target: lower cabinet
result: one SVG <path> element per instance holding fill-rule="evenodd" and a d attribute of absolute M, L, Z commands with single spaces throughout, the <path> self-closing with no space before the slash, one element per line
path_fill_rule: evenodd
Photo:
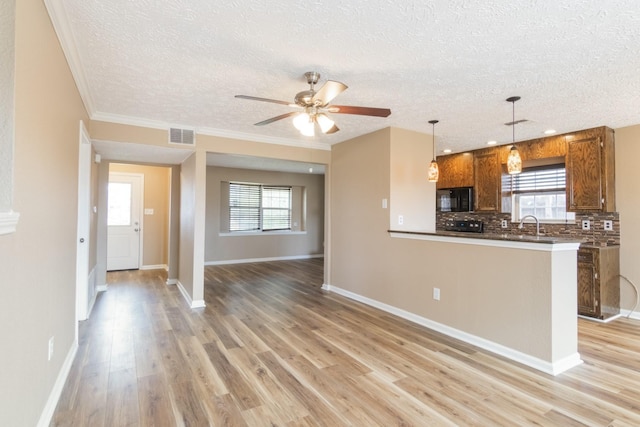
<path fill-rule="evenodd" d="M 582 244 L 579 249 L 577 262 L 578 276 L 578 314 L 603 320 L 620 313 L 619 258 L 619 246 L 600 247 Z"/>

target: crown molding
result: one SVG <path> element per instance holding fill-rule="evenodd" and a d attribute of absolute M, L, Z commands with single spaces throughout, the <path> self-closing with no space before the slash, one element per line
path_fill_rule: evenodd
<path fill-rule="evenodd" d="M 96 108 L 87 81 L 85 72 L 82 66 L 77 48 L 77 44 L 73 35 L 67 14 L 65 9 L 63 0 L 44 0 L 45 5 L 72 74 L 84 105 L 88 115 L 91 117 Z"/>

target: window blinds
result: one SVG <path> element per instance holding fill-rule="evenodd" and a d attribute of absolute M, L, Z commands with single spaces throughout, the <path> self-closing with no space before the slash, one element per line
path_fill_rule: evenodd
<path fill-rule="evenodd" d="M 261 208 L 260 201 L 261 193 L 259 185 L 229 183 L 229 206 L 230 212 L 229 231 L 245 231 L 260 230 L 260 218 Z"/>
<path fill-rule="evenodd" d="M 229 183 L 229 231 L 248 231 L 291 230 L 291 187 L 281 186 L 264 186 L 255 184 Z"/>
<path fill-rule="evenodd" d="M 503 184 L 511 184 L 511 189 L 513 194 L 530 193 L 558 191 L 564 191 L 566 186 L 566 173 L 564 164 L 557 164 L 553 165 L 525 168 L 519 175 L 511 175 L 511 182 L 503 182 Z"/>

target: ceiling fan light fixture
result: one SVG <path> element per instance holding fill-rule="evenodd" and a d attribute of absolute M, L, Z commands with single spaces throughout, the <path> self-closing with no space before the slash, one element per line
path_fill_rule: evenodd
<path fill-rule="evenodd" d="M 313 117 L 306 112 L 302 112 L 295 116 L 293 120 L 294 127 L 299 130 L 302 135 L 307 136 L 314 136 L 315 134 Z"/>
<path fill-rule="evenodd" d="M 512 140 L 513 144 L 510 150 L 507 160 L 507 172 L 511 175 L 518 174 L 522 172 L 522 162 L 520 154 L 515 144 L 515 102 L 521 98 L 518 96 L 513 96 L 505 100 L 512 103 Z"/>
<path fill-rule="evenodd" d="M 322 132 L 322 133 L 326 133 L 334 127 L 335 123 L 334 121 L 329 118 L 326 114 L 322 113 L 321 113 L 316 116 L 316 120 Z"/>
<path fill-rule="evenodd" d="M 436 160 L 435 133 L 435 124 L 439 122 L 438 120 L 432 120 L 428 122 L 432 125 L 432 141 L 433 157 L 428 169 L 428 182 L 437 182 L 439 178 L 439 168 Z"/>
<path fill-rule="evenodd" d="M 301 134 L 305 136 L 309 136 L 311 137 L 315 136 L 314 121 L 313 123 L 312 121 L 307 124 L 301 129 L 300 130 Z"/>
<path fill-rule="evenodd" d="M 310 122 L 310 116 L 306 113 L 303 112 L 298 114 L 294 117 L 293 122 L 294 127 L 300 131 Z"/>
<path fill-rule="evenodd" d="M 303 136 L 315 136 L 315 124 L 317 123 L 323 134 L 332 134 L 340 130 L 326 114 L 326 112 L 378 117 L 388 117 L 392 112 L 387 108 L 381 108 L 341 105 L 330 105 L 333 99 L 348 88 L 346 84 L 328 79 L 316 92 L 315 87 L 321 75 L 316 72 L 306 72 L 305 76 L 310 89 L 296 93 L 293 104 L 287 101 L 244 95 L 234 95 L 238 98 L 284 105 L 291 107 L 299 107 L 303 109 L 283 114 L 253 124 L 257 126 L 266 125 L 286 118 L 293 117 L 293 123 L 295 128 L 300 131 Z"/>

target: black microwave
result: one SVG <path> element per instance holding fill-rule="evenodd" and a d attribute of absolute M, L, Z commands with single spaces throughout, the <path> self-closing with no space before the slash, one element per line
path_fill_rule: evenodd
<path fill-rule="evenodd" d="M 436 203 L 436 210 L 440 212 L 468 212 L 473 211 L 473 187 L 461 187 L 459 188 L 454 188 L 437 190 L 436 195 L 437 196 Z"/>

